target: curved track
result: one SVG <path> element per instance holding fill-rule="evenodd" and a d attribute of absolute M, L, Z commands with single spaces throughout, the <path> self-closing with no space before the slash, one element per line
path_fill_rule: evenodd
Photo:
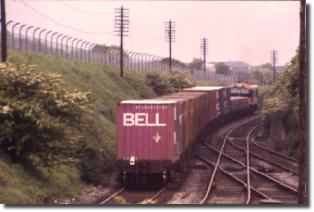
<path fill-rule="evenodd" d="M 114 192 L 109 196 L 100 202 L 99 204 L 112 204 L 110 205 L 119 204 L 148 204 L 157 202 L 158 198 L 167 190 L 167 186 L 157 190 L 131 190 L 124 188 L 124 187 L 115 192 Z M 158 202 L 159 204 L 163 202 Z"/>
<path fill-rule="evenodd" d="M 264 156 L 257 156 L 256 149 L 251 147 L 256 144 L 250 144 L 251 136 L 255 130 L 259 127 L 260 123 L 259 117 L 255 118 L 255 119 L 243 122 L 228 132 L 225 136 L 222 142 L 211 143 L 207 141 L 203 142 L 204 146 L 198 150 L 197 155 L 206 163 L 214 167 L 210 180 L 203 199 L 200 203 L 203 204 L 214 204 L 216 203 L 225 204 L 229 203 L 234 204 L 258 204 L 262 202 L 283 203 L 288 203 L 295 204 L 297 200 L 297 192 L 296 188 L 292 187 L 265 173 L 260 171 L 250 165 L 255 165 L 255 160 L 267 158 Z M 278 162 L 277 167 L 284 167 L 285 165 Z M 252 163 L 252 158 L 254 158 L 254 163 Z M 253 150 L 254 152 L 249 152 Z"/>

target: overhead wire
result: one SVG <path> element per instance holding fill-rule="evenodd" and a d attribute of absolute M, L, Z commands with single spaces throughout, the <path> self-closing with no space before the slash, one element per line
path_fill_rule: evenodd
<path fill-rule="evenodd" d="M 97 15 L 111 15 L 115 13 L 113 12 L 94 12 L 81 9 L 77 7 L 75 7 L 69 4 L 62 0 L 58 0 L 59 2 L 68 7 L 79 12 L 88 14 Z"/>
<path fill-rule="evenodd" d="M 112 34 L 113 32 L 114 31 L 102 32 L 90 32 L 86 31 L 71 27 L 71 26 L 61 23 L 57 21 L 52 18 L 49 17 L 43 13 L 34 8 L 29 5 L 24 1 L 23 0 L 19 0 L 23 5 L 44 18 L 60 26 L 71 30 L 74 31 L 87 34 L 101 35 L 106 34 Z"/>
<path fill-rule="evenodd" d="M 139 32 L 146 37 L 153 40 L 164 41 L 164 39 L 154 37 L 144 32 L 140 29 L 136 25 L 132 24 L 132 28 L 133 26 L 135 30 Z"/>
<path fill-rule="evenodd" d="M 41 12 L 36 9 L 32 7 L 24 1 L 23 0 L 19 0 L 24 6 L 36 13 L 42 17 L 52 22 L 53 23 L 65 28 L 78 32 L 87 34 L 100 35 L 107 34 L 111 34 L 115 33 L 113 31 L 103 32 L 90 32 L 78 29 L 65 24 L 59 22 Z M 97 15 L 106 15 L 113 14 L 113 11 L 112 13 L 106 12 L 100 12 L 100 13 L 83 10 L 79 8 L 73 7 L 74 6 L 68 4 L 61 0 L 59 0 L 59 2 L 80 12 L 92 14 Z M 142 30 L 137 26 L 133 24 L 132 24 L 131 28 L 132 27 L 141 34 L 145 37 L 151 40 L 160 41 L 164 41 L 164 39 L 155 37 L 150 35 Z M 189 56 L 194 57 L 191 53 L 187 51 L 179 45 L 177 43 L 176 45 L 181 51 L 183 53 Z M 131 37 L 132 48 L 133 50 L 133 37 Z"/>

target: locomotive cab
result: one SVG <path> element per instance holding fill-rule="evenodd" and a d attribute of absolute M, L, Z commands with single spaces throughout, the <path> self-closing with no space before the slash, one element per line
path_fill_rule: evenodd
<path fill-rule="evenodd" d="M 233 96 L 247 97 L 248 99 L 248 106 L 251 112 L 253 112 L 257 110 L 258 108 L 257 102 L 258 92 L 258 85 L 249 83 L 247 82 L 239 82 L 229 86 L 230 88 L 230 95 Z"/>

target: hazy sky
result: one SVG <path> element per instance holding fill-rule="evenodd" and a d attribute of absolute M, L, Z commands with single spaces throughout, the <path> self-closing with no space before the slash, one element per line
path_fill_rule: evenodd
<path fill-rule="evenodd" d="M 93 42 L 109 45 L 119 45 L 119 39 L 113 34 L 114 18 L 114 9 L 122 5 L 129 9 L 130 19 L 130 36 L 125 38 L 125 48 L 130 50 L 144 52 L 165 57 L 168 57 L 168 45 L 164 39 L 165 22 L 170 19 L 176 23 L 176 40 L 173 46 L 173 57 L 189 63 L 194 57 L 200 57 L 200 39 L 204 37 L 208 38 L 209 50 L 208 61 L 215 61 L 240 60 L 254 65 L 270 62 L 270 51 L 274 49 L 278 50 L 279 65 L 287 63 L 295 53 L 299 40 L 299 1 L 196 1 L 94 1 L 28 0 L 7 0 L 7 19 L 27 24 L 41 27 L 68 35 L 75 36 Z"/>

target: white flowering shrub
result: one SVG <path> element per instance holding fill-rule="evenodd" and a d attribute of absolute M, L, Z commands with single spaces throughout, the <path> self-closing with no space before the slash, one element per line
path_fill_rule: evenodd
<path fill-rule="evenodd" d="M 86 106 L 89 101 L 89 93 L 75 90 L 70 91 L 65 88 L 59 75 L 38 70 L 37 66 L 25 65 L 15 66 L 11 64 L 0 63 L 0 149 L 10 155 L 13 161 L 20 162 L 31 167 L 35 168 L 40 165 L 51 166 L 61 161 L 75 161 L 79 159 L 77 153 L 84 144 L 81 141 L 80 137 L 75 133 L 75 129 L 71 125 L 72 122 L 79 122 L 84 113 L 87 112 Z"/>

